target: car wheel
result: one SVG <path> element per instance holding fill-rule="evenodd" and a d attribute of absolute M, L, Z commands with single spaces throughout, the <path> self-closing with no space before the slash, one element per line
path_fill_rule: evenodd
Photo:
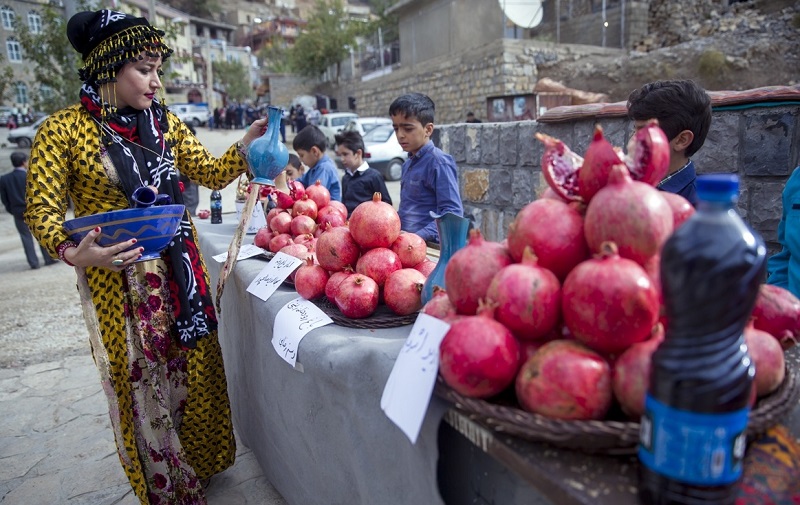
<path fill-rule="evenodd" d="M 21 147 L 30 147 L 32 142 L 31 143 L 31 139 L 25 137 L 21 137 L 16 140 L 18 146 Z"/>
<path fill-rule="evenodd" d="M 388 164 L 385 170 L 385 178 L 389 181 L 396 181 L 401 178 L 403 161 L 399 159 L 392 159 Z"/>
<path fill-rule="evenodd" d="M 201 123 L 197 118 L 193 118 L 191 121 L 191 123 L 193 127 L 197 127 L 201 125 Z"/>

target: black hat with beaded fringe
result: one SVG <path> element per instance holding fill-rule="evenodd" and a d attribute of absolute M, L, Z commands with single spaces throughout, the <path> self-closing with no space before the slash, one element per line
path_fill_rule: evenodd
<path fill-rule="evenodd" d="M 77 13 L 70 18 L 67 27 L 67 35 L 72 45 L 83 57 L 84 66 L 78 70 L 81 80 L 88 83 L 99 85 L 116 80 L 116 73 L 124 64 L 139 60 L 142 52 L 151 57 L 160 55 L 164 61 L 172 54 L 173 50 L 167 46 L 163 39 L 165 32 L 150 25 L 146 18 L 138 17 L 112 10 L 105 9 L 97 11 L 86 11 Z"/>

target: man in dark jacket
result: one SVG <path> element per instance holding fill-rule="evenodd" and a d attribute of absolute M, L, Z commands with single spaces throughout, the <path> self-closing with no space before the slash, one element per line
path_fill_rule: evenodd
<path fill-rule="evenodd" d="M 32 269 L 39 269 L 39 261 L 37 257 L 33 238 L 29 229 L 24 221 L 23 216 L 26 206 L 25 195 L 27 166 L 28 156 L 21 152 L 13 152 L 10 156 L 13 168 L 11 172 L 0 177 L 0 198 L 7 212 L 13 215 L 16 227 L 21 239 L 27 260 Z M 43 246 L 41 248 L 45 265 L 54 264 L 58 261 L 52 258 Z"/>

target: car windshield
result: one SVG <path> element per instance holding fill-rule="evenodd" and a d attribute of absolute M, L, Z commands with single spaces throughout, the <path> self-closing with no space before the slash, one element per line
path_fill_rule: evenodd
<path fill-rule="evenodd" d="M 373 122 L 362 122 L 362 126 L 365 132 L 365 133 L 369 132 L 377 127 L 386 124 L 384 123 L 376 121 L 375 121 Z"/>
<path fill-rule="evenodd" d="M 336 118 L 332 118 L 331 121 L 332 126 L 341 126 L 346 124 L 350 119 L 349 117 L 340 117 Z"/>
<path fill-rule="evenodd" d="M 376 125 L 363 136 L 363 141 L 365 142 L 382 143 L 387 141 L 391 136 L 394 133 L 393 126 L 389 125 Z M 364 125 L 366 129 L 368 125 Z"/>

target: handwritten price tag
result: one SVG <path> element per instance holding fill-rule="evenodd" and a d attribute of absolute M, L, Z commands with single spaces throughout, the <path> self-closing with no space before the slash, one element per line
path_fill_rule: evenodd
<path fill-rule="evenodd" d="M 268 264 L 248 286 L 247 291 L 262 300 L 266 301 L 295 269 L 303 262 L 299 259 L 281 252 L 278 252 Z"/>
<path fill-rule="evenodd" d="M 420 313 L 404 345 L 399 354 L 385 386 L 381 401 L 381 407 L 387 416 L 391 420 L 406 434 L 413 444 L 417 439 L 431 396 L 438 371 L 439 349 L 440 344 L 450 327 L 446 322 L 428 315 Z"/>
<path fill-rule="evenodd" d="M 237 261 L 246 259 L 262 254 L 269 252 L 252 244 L 248 244 L 241 247 L 237 256 Z M 211 257 L 215 260 L 220 263 L 225 262 L 227 258 L 228 252 L 226 251 Z"/>
<path fill-rule="evenodd" d="M 333 323 L 332 319 L 310 301 L 298 297 L 280 309 L 275 318 L 273 329 L 272 345 L 276 352 L 286 361 L 294 367 L 296 366 L 297 352 L 300 341 L 310 330 Z"/>

